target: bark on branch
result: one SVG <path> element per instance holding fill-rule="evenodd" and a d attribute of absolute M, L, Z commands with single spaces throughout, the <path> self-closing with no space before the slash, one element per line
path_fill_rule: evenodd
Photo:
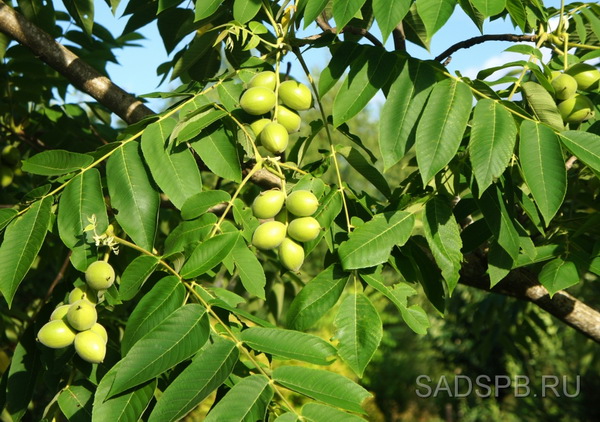
<path fill-rule="evenodd" d="M 95 99 L 130 124 L 155 113 L 139 100 L 116 85 L 108 78 L 101 74 L 69 50 L 57 42 L 47 33 L 32 23 L 1 0 L 0 1 L 0 31 L 32 50 L 35 55 L 65 77 L 75 86 Z"/>
<path fill-rule="evenodd" d="M 487 265 L 483 256 L 474 253 L 466 256 L 467 261 L 463 266 L 461 273 L 460 283 L 483 290 L 510 296 L 533 303 L 596 342 L 600 344 L 600 313 L 566 292 L 562 291 L 556 292 L 551 299 L 548 290 L 540 284 L 535 275 L 526 269 L 516 269 L 511 271 L 505 279 L 490 289 L 490 278 L 485 274 Z"/>
<path fill-rule="evenodd" d="M 525 41 L 530 42 L 535 42 L 536 38 L 536 35 L 526 35 L 504 34 L 490 34 L 475 37 L 462 41 L 453 45 L 436 57 L 435 60 L 441 62 L 450 57 L 452 54 L 460 49 L 468 48 L 481 43 L 489 41 L 500 41 L 521 42 Z"/>

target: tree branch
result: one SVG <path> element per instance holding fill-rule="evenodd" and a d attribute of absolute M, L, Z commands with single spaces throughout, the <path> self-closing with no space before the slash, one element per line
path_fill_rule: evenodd
<path fill-rule="evenodd" d="M 395 50 L 398 51 L 406 51 L 406 38 L 402 22 L 401 22 L 393 29 L 392 33 L 394 44 Z"/>
<path fill-rule="evenodd" d="M 95 99 L 130 124 L 138 121 L 145 117 L 155 113 L 147 107 L 138 99 L 117 86 L 108 78 L 101 74 L 69 50 L 57 42 L 47 33 L 32 23 L 1 0 L 0 1 L 0 31 L 32 50 L 34 54 L 65 77 L 75 86 Z"/>
<path fill-rule="evenodd" d="M 435 58 L 436 61 L 441 62 L 450 57 L 452 54 L 460 49 L 468 48 L 481 43 L 489 41 L 500 41 L 521 42 L 525 41 L 530 42 L 535 42 L 536 38 L 536 35 L 526 35 L 504 34 L 491 34 L 489 35 L 484 35 L 471 38 L 460 42 L 453 45 Z"/>
<path fill-rule="evenodd" d="M 566 292 L 562 291 L 556 292 L 551 299 L 548 290 L 540 284 L 535 275 L 526 269 L 521 268 L 513 270 L 499 283 L 490 289 L 490 282 L 489 277 L 486 273 L 487 265 L 483 256 L 474 253 L 466 256 L 467 261 L 462 268 L 460 282 L 465 285 L 488 291 L 510 296 L 533 303 L 539 307 L 596 342 L 600 344 L 600 313 Z"/>
<path fill-rule="evenodd" d="M 351 26 L 345 26 L 340 32 L 336 27 L 332 27 L 327 21 L 322 14 L 317 17 L 315 23 L 324 31 L 320 34 L 317 34 L 300 40 L 302 44 L 307 44 L 314 41 L 318 40 L 322 37 L 329 34 L 336 34 L 345 32 L 353 34 L 362 36 L 369 40 L 374 45 L 379 47 L 383 47 L 383 43 L 372 34 L 365 29 Z"/>

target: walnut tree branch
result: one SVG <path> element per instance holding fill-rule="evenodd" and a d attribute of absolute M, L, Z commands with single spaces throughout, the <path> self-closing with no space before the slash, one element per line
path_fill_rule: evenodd
<path fill-rule="evenodd" d="M 355 27 L 351 26 L 345 26 L 340 32 L 336 27 L 332 27 L 327 21 L 322 14 L 317 17 L 315 23 L 324 31 L 320 34 L 315 35 L 299 40 L 302 44 L 306 44 L 315 41 L 328 34 L 349 33 L 362 36 L 369 40 L 372 44 L 379 47 L 383 47 L 382 42 L 364 28 Z"/>
<path fill-rule="evenodd" d="M 523 300 L 531 302 L 596 342 L 600 344 L 600 312 L 590 307 L 565 291 L 558 291 L 551 299 L 547 289 L 541 285 L 534 274 L 523 268 L 514 269 L 500 282 L 491 289 L 489 277 L 485 274 L 487 266 L 484 256 L 474 253 L 466 256 L 467 261 L 463 265 L 461 273 L 460 283 L 483 290 L 510 296 Z"/>
<path fill-rule="evenodd" d="M 91 96 L 116 114 L 128 123 L 133 123 L 155 113 L 134 96 L 126 92 L 63 46 L 55 41 L 50 35 L 29 21 L 23 16 L 5 3 L 0 0 L 0 31 L 27 47 L 38 57 L 66 78 L 76 87 Z"/>
<path fill-rule="evenodd" d="M 435 58 L 435 60 L 441 62 L 452 55 L 452 54 L 460 49 L 468 48 L 481 43 L 489 41 L 500 41 L 521 42 L 525 41 L 530 42 L 535 42 L 536 38 L 536 35 L 527 35 L 505 34 L 490 34 L 475 37 L 462 41 L 451 46 Z"/>

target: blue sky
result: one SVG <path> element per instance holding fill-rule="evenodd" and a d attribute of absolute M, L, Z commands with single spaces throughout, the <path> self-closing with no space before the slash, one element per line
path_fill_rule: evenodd
<path fill-rule="evenodd" d="M 118 65 L 109 65 L 108 72 L 116 83 L 128 91 L 138 95 L 159 89 L 167 90 L 171 87 L 166 83 L 159 87 L 160 78 L 156 74 L 156 67 L 168 58 L 155 24 L 152 23 L 139 30 L 147 38 L 140 42 L 143 48 L 130 48 L 115 52 L 119 61 Z M 422 59 L 431 59 L 453 44 L 480 34 L 477 28 L 458 6 L 448 24 L 434 35 L 431 45 L 431 52 L 409 44 L 409 54 Z M 466 76 L 474 76 L 478 70 L 502 59 L 501 52 L 512 44 L 504 42 L 487 42 L 468 49 L 461 50 L 454 54 L 448 69 L 452 72 L 459 71 Z M 104 1 L 96 1 L 96 21 L 107 27 L 115 35 L 120 34 L 129 17 L 120 17 L 124 8 L 124 4 L 120 5 L 115 18 Z M 507 20 L 497 20 L 493 22 L 486 21 L 484 25 L 484 33 L 518 33 Z M 305 57 L 311 68 L 323 68 L 329 60 L 326 49 L 319 49 Z M 306 30 L 307 35 L 321 32 L 315 24 Z M 557 8 L 560 4 L 559 0 L 544 2 Z M 300 72 L 299 65 L 293 65 L 292 72 L 297 76 L 296 72 Z M 391 36 L 386 47 L 391 48 Z"/>

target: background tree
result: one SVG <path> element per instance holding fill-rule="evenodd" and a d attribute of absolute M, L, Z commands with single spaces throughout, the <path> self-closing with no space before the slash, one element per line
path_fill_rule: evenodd
<path fill-rule="evenodd" d="M 526 414 L 545 420 L 566 418 L 559 397 L 539 404 L 532 396 L 520 402 L 500 392 L 493 401 L 432 399 L 425 402 L 400 391 L 414 388 L 417 374 L 527 374 L 537 381 L 546 372 L 584 376 L 581 394 L 568 404 L 573 420 L 596 420 L 598 360 L 594 352 L 600 339 L 600 316 L 594 286 L 600 272 L 597 193 L 600 156 L 597 115 L 600 8 L 594 3 L 569 3 L 556 9 L 535 1 L 402 0 L 198 1 L 195 5 L 177 1 L 130 0 L 124 11 L 130 20 L 118 38 L 94 20 L 94 1 L 65 1 L 66 13 L 55 10 L 53 3 L 31 0 L 12 6 L 0 1 L 3 54 L 0 129 L 2 133 L 0 282 L 2 322 L 2 417 L 7 420 L 179 420 L 189 413 L 207 420 L 351 420 L 430 416 L 504 420 Z M 155 112 L 110 81 L 105 69 L 117 49 L 136 44 L 141 26 L 156 23 L 171 60 L 157 68 L 159 75 L 184 83 L 178 89 L 146 95 L 172 100 L 167 110 Z M 487 34 L 458 43 L 429 61 L 407 54 L 407 42 L 426 47 L 458 6 L 483 30 L 487 19 L 509 19 L 516 34 Z M 507 42 L 523 59 L 479 72 L 475 80 L 451 74 L 445 68 L 455 51 L 492 40 Z M 256 229 L 268 227 L 252 203 L 262 190 L 283 190 L 287 210 L 268 223 L 300 241 L 275 250 L 260 250 L 277 232 L 256 240 Z M 290 225 L 312 199 L 295 211 L 291 193 L 316 196 L 317 238 L 299 240 Z M 281 116 L 283 106 L 301 110 L 312 99 L 315 108 L 301 112 L 302 128 L 285 149 L 287 135 L 268 129 L 258 137 L 257 119 L 289 124 L 295 115 Z M 305 48 L 329 48 L 331 63 L 312 76 L 302 55 Z M 290 56 L 305 70 L 312 93 L 295 92 L 285 65 Z M 240 99 L 254 85 L 267 86 L 282 102 L 258 111 L 265 99 Z M 58 345 L 65 337 L 45 328 L 50 319 L 74 337 L 75 347 Z M 96 100 L 66 103 L 70 84 Z M 91 263 L 107 260 L 118 275 L 90 272 Z M 377 117 L 364 111 L 379 92 L 386 98 Z M 316 21 L 322 32 L 304 37 L 296 33 Z M 373 24 L 379 27 L 383 39 L 371 35 Z M 252 78 L 275 75 L 272 83 Z M 113 113 L 128 125 L 113 124 Z M 394 50 L 382 47 L 391 36 Z M 532 303 L 514 302 L 509 295 Z"/>

